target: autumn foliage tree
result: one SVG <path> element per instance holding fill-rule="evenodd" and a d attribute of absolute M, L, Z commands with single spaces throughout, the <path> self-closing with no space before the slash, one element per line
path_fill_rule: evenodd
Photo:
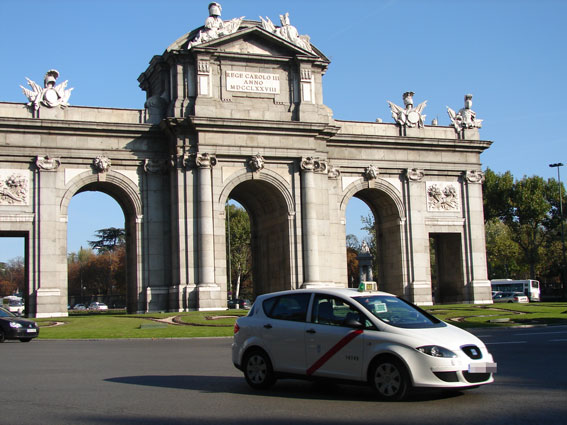
<path fill-rule="evenodd" d="M 98 230 L 95 234 L 100 238 L 89 242 L 91 248 L 85 249 L 81 248 L 78 253 L 71 253 L 68 257 L 68 279 L 69 295 L 83 301 L 101 297 L 105 299 L 118 298 L 124 298 L 126 294 L 126 248 L 123 229 L 109 228 Z"/>

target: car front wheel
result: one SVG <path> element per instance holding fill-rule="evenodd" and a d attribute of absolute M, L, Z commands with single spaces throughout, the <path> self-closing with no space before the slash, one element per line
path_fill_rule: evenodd
<path fill-rule="evenodd" d="M 397 401 L 402 400 L 408 393 L 411 386 L 409 377 L 405 368 L 399 360 L 392 358 L 385 358 L 374 361 L 369 376 L 369 380 L 371 385 L 375 390 L 380 398 L 384 400 Z"/>
<path fill-rule="evenodd" d="M 0 343 L 6 342 L 5 341 L 5 334 L 3 330 L 1 328 L 0 331 Z"/>
<path fill-rule="evenodd" d="M 243 369 L 246 381 L 252 388 L 259 389 L 263 389 L 268 388 L 274 384 L 276 380 L 274 375 L 269 357 L 265 352 L 258 350 L 254 350 L 246 355 L 243 364 Z"/>

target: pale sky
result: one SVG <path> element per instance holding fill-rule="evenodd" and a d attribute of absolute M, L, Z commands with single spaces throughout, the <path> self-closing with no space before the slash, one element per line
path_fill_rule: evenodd
<path fill-rule="evenodd" d="M 481 157 L 484 166 L 499 172 L 510 170 L 516 178 L 537 175 L 556 178 L 557 171 L 548 167 L 551 162 L 567 162 L 567 139 L 562 125 L 567 114 L 565 82 L 567 29 L 567 2 L 562 0 L 515 1 L 483 0 L 460 2 L 437 0 L 379 0 L 348 2 L 336 0 L 289 0 L 283 1 L 221 0 L 223 20 L 239 17 L 255 20 L 267 16 L 278 25 L 279 15 L 289 11 L 291 23 L 332 61 L 323 81 L 325 104 L 333 110 L 335 119 L 342 120 L 393 122 L 386 101 L 402 104 L 402 93 L 413 90 L 415 104 L 428 100 L 425 112 L 428 124 L 437 117 L 440 125 L 450 125 L 445 106 L 457 110 L 462 107 L 464 94 L 473 93 L 473 109 L 483 121 L 480 138 L 495 142 Z M 41 0 L 0 0 L 0 50 L 3 64 L 0 82 L 0 102 L 27 102 L 19 86 L 26 85 L 25 77 L 41 82 L 46 71 L 54 67 L 73 89 L 70 105 L 105 107 L 143 108 L 145 98 L 136 79 L 146 68 L 153 55 L 160 54 L 174 41 L 187 32 L 202 25 L 208 14 L 208 0 L 62 0 L 47 3 Z M 104 194 L 89 200 L 87 196 L 79 195 L 72 199 L 69 220 L 69 251 L 76 251 L 94 237 L 94 231 L 104 227 L 122 227 L 124 219 L 118 205 Z M 367 211 L 348 206 L 347 233 L 360 234 L 358 221 Z M 18 255 L 18 242 L 3 239 L 0 243 L 0 262 Z M 567 170 L 564 166 L 561 179 L 565 182 Z"/>

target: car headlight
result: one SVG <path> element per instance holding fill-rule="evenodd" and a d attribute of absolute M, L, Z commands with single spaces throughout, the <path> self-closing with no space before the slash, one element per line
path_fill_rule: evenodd
<path fill-rule="evenodd" d="M 455 353 L 443 347 L 433 345 L 431 346 L 426 346 L 418 347 L 417 350 L 425 354 L 429 355 L 433 357 L 451 358 L 458 357 Z"/>
<path fill-rule="evenodd" d="M 16 322 L 10 322 L 10 327 L 15 328 L 20 328 L 23 326 L 20 323 Z"/>

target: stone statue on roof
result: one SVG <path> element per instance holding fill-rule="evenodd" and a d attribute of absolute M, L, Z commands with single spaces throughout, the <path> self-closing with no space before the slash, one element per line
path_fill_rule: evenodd
<path fill-rule="evenodd" d="M 26 78 L 28 84 L 32 89 L 32 91 L 22 86 L 21 87 L 25 96 L 27 97 L 29 101 L 28 106 L 37 111 L 42 105 L 50 108 L 59 107 L 63 108 L 69 106 L 68 101 L 73 88 L 67 89 L 68 82 L 67 80 L 60 84 L 56 85 L 56 81 L 59 76 L 59 71 L 52 69 L 45 74 L 44 83 L 44 87 L 42 88 L 36 83 L 28 78 Z"/>
<path fill-rule="evenodd" d="M 264 18 L 260 17 L 262 24 L 262 28 L 292 43 L 301 48 L 310 52 L 313 52 L 310 41 L 310 37 L 307 35 L 299 35 L 297 28 L 291 25 L 290 22 L 289 14 L 287 11 L 284 15 L 280 15 L 281 27 L 276 27 L 270 19 L 269 17 Z"/>
<path fill-rule="evenodd" d="M 458 113 L 451 109 L 452 108 L 447 107 L 447 111 L 453 125 L 456 131 L 459 132 L 464 129 L 481 128 L 483 120 L 476 119 L 476 113 L 471 109 L 472 105 L 472 94 L 465 94 L 465 103 L 464 108 L 460 109 Z"/>
<path fill-rule="evenodd" d="M 405 109 L 389 101 L 388 102 L 393 117 L 397 124 L 403 127 L 416 127 L 423 128 L 426 116 L 422 113 L 426 105 L 427 101 L 422 102 L 418 106 L 414 108 L 413 103 L 413 98 L 414 92 L 409 92 L 403 93 L 403 98 Z"/>
<path fill-rule="evenodd" d="M 189 50 L 193 46 L 208 42 L 223 36 L 232 34 L 237 31 L 244 17 L 236 18 L 229 21 L 223 21 L 220 16 L 221 16 L 222 7 L 218 2 L 213 2 L 208 5 L 209 16 L 206 20 L 204 26 L 193 39 L 189 41 L 188 48 Z"/>

